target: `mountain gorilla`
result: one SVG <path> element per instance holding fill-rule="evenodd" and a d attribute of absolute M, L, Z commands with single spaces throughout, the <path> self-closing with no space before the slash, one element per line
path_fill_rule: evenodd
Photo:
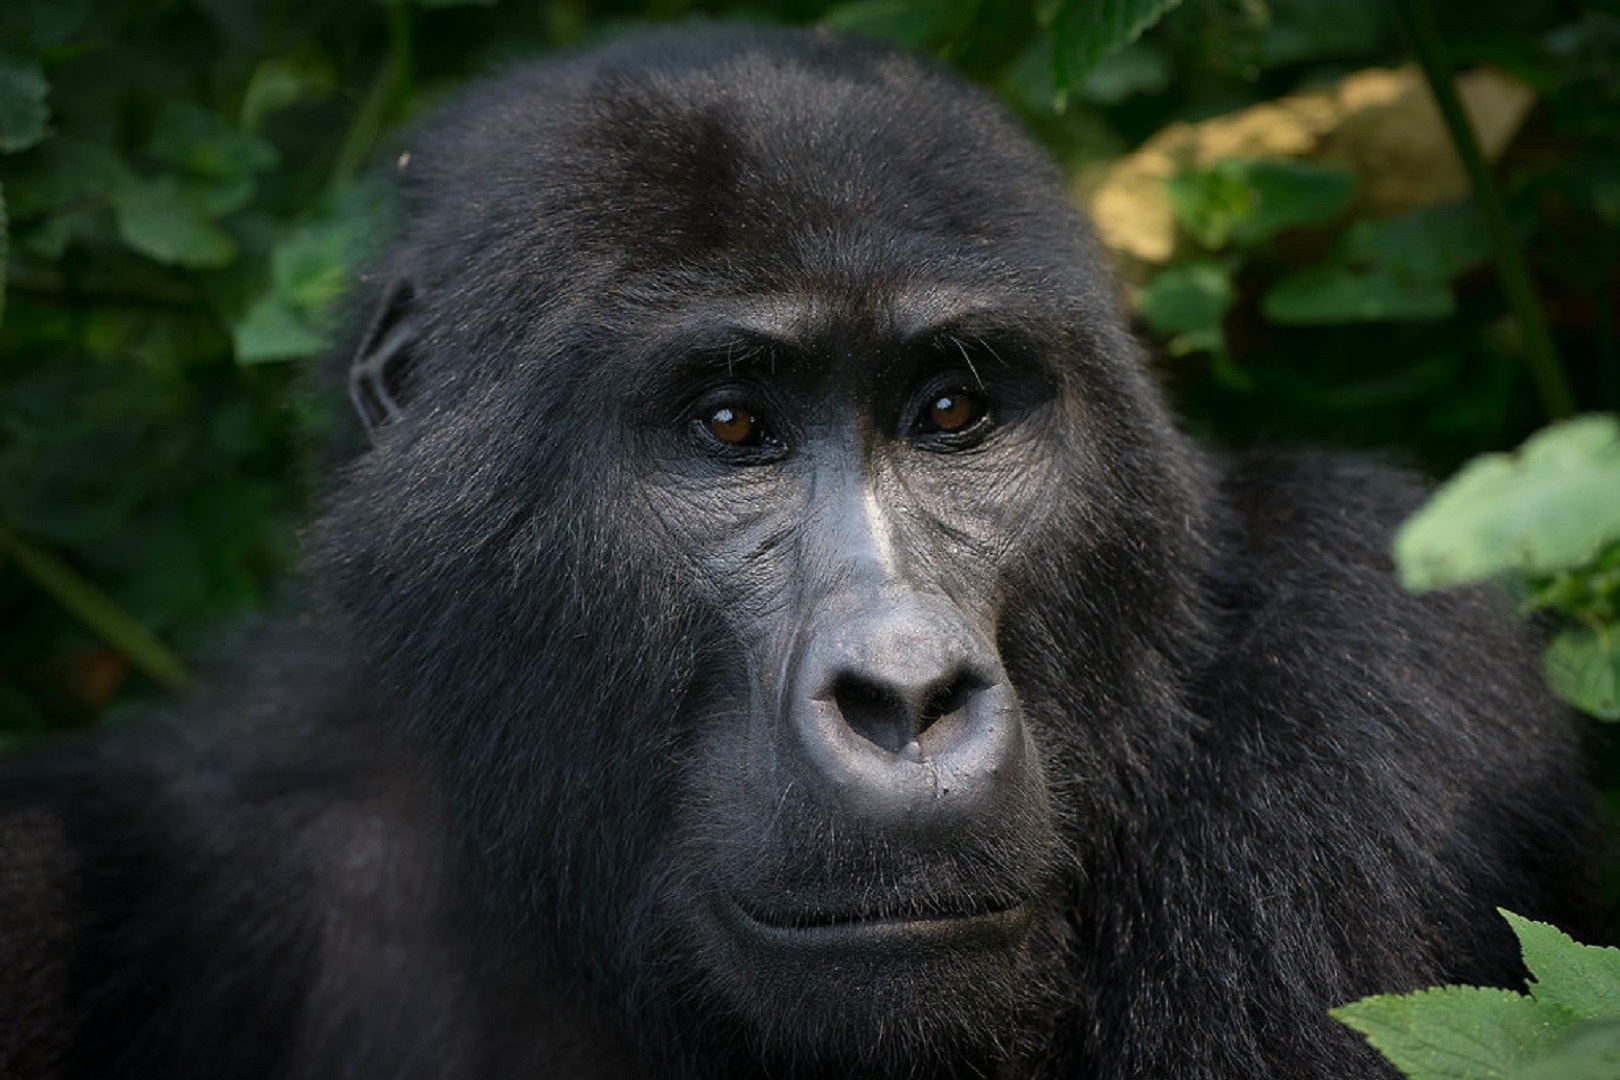
<path fill-rule="evenodd" d="M 372 438 L 341 473 L 313 543 L 318 618 L 267 633 L 252 668 L 167 723 L 128 727 L 13 762 L 0 813 L 0 1072 L 50 1078 L 1027 1077 L 1297 1080 L 1395 1075 L 1325 1011 L 1357 996 L 1451 980 L 1511 982 L 1522 974 L 1495 905 L 1586 927 L 1589 799 L 1570 721 L 1538 684 L 1535 643 L 1493 594 L 1406 596 L 1391 579 L 1389 533 L 1419 496 L 1410 480 L 1379 467 L 1318 455 L 1212 456 L 1177 433 L 1126 329 L 1111 282 L 1053 167 L 980 92 L 883 49 L 797 32 L 713 28 L 654 34 L 513 72 L 472 90 L 418 131 L 397 163 L 406 203 L 399 238 L 375 267 L 349 388 Z"/>

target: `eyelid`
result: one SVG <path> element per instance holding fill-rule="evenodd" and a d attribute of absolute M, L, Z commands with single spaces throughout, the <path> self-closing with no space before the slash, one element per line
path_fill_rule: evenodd
<path fill-rule="evenodd" d="M 683 413 L 685 430 L 699 432 L 696 436 L 710 452 L 725 458 L 760 462 L 779 459 L 787 453 L 791 440 L 791 433 L 770 393 L 758 385 L 742 381 L 725 381 L 704 388 L 692 397 Z M 731 444 L 717 437 L 709 426 L 709 419 L 724 407 L 749 412 L 762 430 L 761 442 L 756 444 Z"/>
<path fill-rule="evenodd" d="M 955 449 L 978 442 L 996 425 L 997 399 L 992 389 L 977 377 L 977 373 L 967 368 L 940 372 L 922 382 L 909 401 L 903 414 L 899 436 L 902 440 L 926 446 Z M 938 398 L 951 393 L 963 393 L 982 400 L 982 413 L 964 428 L 954 431 L 924 429 L 929 409 Z"/>

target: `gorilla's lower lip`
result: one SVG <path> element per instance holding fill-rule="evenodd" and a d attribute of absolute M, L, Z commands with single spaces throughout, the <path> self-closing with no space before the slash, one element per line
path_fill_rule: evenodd
<path fill-rule="evenodd" d="M 966 901 L 956 904 L 932 905 L 922 909 L 765 908 L 725 895 L 723 905 L 729 922 L 750 934 L 783 943 L 810 944 L 858 940 L 902 939 L 917 936 L 945 936 L 987 934 L 995 938 L 1018 936 L 1029 924 L 1031 913 L 1028 901 Z"/>

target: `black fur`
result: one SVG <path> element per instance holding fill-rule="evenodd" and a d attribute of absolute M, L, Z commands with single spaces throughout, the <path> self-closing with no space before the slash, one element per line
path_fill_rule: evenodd
<path fill-rule="evenodd" d="M 1177 433 L 1128 336 L 1097 254 L 1052 168 L 992 103 L 954 80 L 873 47 L 787 31 L 711 30 L 660 33 L 524 69 L 472 89 L 408 142 L 403 232 L 373 276 L 355 386 L 374 442 L 343 470 L 315 540 L 316 623 L 267 630 L 254 668 L 174 716 L 13 760 L 0 791 L 0 1075 L 31 1078 L 1030 1077 L 1322 1080 L 1395 1075 L 1325 1010 L 1361 995 L 1454 980 L 1511 983 L 1521 972 L 1495 905 L 1588 928 L 1590 803 L 1571 721 L 1539 684 L 1536 641 L 1491 593 L 1403 594 L 1384 553 L 1420 492 L 1398 472 L 1322 455 L 1214 457 Z M 765 420 L 740 447 L 720 440 L 711 419 L 741 407 Z M 988 410 L 959 435 L 933 421 L 941 397 Z"/>

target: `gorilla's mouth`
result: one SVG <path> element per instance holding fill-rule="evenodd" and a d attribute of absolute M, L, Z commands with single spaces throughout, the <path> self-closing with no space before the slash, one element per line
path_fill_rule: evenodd
<path fill-rule="evenodd" d="M 1027 923 L 1029 915 L 1028 899 L 997 897 L 955 897 L 919 899 L 897 899 L 848 905 L 783 906 L 762 904 L 729 895 L 726 904 L 733 921 L 752 925 L 748 928 L 774 935 L 825 932 L 854 932 L 935 928 L 939 930 L 963 929 L 969 926 L 1003 926 L 1011 931 Z"/>

